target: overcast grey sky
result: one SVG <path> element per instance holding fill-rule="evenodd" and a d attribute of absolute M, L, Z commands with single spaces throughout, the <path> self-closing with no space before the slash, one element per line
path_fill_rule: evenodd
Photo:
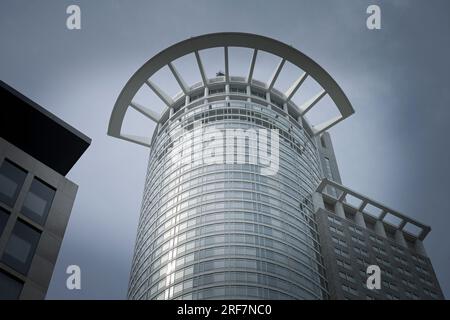
<path fill-rule="evenodd" d="M 292 45 L 320 64 L 340 85 L 354 106 L 356 114 L 330 130 L 333 140 L 343 184 L 431 226 L 432 230 L 425 243 L 446 296 L 450 297 L 450 252 L 449 248 L 450 206 L 448 199 L 450 172 L 449 130 L 450 96 L 448 76 L 450 72 L 450 2 L 445 0 L 419 1 L 334 0 L 286 1 L 105 1 L 43 1 L 1 0 L 0 5 L 0 78 L 93 139 L 92 144 L 67 177 L 80 185 L 47 298 L 90 298 L 125 299 L 149 150 L 105 135 L 109 117 L 118 94 L 132 74 L 151 57 L 168 46 L 189 37 L 211 32 L 236 31 L 255 33 L 271 37 Z M 82 272 L 82 291 L 70 291 L 65 288 L 65 268 L 71 264 L 80 265 Z M 365 26 L 366 8 L 371 4 L 379 4 L 382 11 L 382 30 L 369 31 Z M 82 14 L 82 30 L 70 31 L 66 28 L 66 7 L 71 4 L 79 4 Z M 135 127 L 151 132 L 153 125 L 143 124 L 137 119 L 131 119 Z"/>

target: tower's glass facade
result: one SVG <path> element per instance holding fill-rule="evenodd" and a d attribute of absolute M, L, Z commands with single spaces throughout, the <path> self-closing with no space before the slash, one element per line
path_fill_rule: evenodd
<path fill-rule="evenodd" d="M 292 118 L 283 107 L 249 93 L 247 98 L 239 100 L 221 90 L 211 90 L 198 99 L 171 111 L 166 121 L 161 121 L 153 137 L 129 289 L 129 299 L 325 299 L 327 293 L 311 196 L 320 179 L 319 162 L 315 142 L 297 119 Z M 194 158 L 197 153 L 208 151 L 209 143 L 193 138 L 197 129 L 204 130 L 212 128 L 221 132 L 228 130 L 252 130 L 278 132 L 279 137 L 276 151 L 272 142 L 270 154 L 279 156 L 277 170 L 269 174 L 262 174 L 262 165 L 251 161 L 252 140 L 259 136 L 250 135 L 231 149 L 224 148 L 224 160 L 209 162 Z M 229 91 L 239 91 L 230 87 Z"/>

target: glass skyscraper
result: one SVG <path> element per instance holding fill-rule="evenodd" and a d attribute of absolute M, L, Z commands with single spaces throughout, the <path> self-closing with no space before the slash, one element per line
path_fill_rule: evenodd
<path fill-rule="evenodd" d="M 214 96 L 219 99 L 214 102 L 202 101 L 194 106 L 180 108 L 155 135 L 148 168 L 147 179 L 131 280 L 130 298 L 176 298 L 191 299 L 233 297 L 318 299 L 326 295 L 318 244 L 317 232 L 314 221 L 311 195 L 319 179 L 320 174 L 318 160 L 311 137 L 296 120 L 264 103 L 226 100 L 224 87 Z M 238 163 L 237 156 L 248 157 L 252 154 L 250 137 L 246 139 L 241 150 L 225 155 L 234 158 L 226 163 L 198 163 L 194 161 L 182 161 L 183 157 L 194 157 L 197 146 L 195 139 L 186 139 L 189 129 L 193 131 L 197 121 L 204 130 L 212 127 L 224 130 L 259 128 L 263 130 L 276 128 L 280 134 L 279 149 L 280 160 L 278 172 L 273 175 L 263 175 L 258 164 Z"/>
<path fill-rule="evenodd" d="M 353 113 L 353 109 L 345 95 L 329 74 L 313 61 L 292 47 L 269 38 L 243 33 L 219 33 L 192 38 L 171 46 L 153 57 L 136 72 L 122 91 L 113 110 L 108 131 L 109 135 L 151 148 L 128 293 L 129 299 L 323 299 L 336 298 L 333 279 L 327 271 L 329 256 L 324 259 L 323 242 L 316 214 L 325 210 L 322 192 L 343 201 L 335 185 L 324 187 L 323 178 L 341 183 L 332 148 L 324 148 L 329 138 L 325 131 Z M 128 108 L 135 109 L 158 124 L 152 137 L 126 135 L 122 130 L 122 123 Z M 232 46 L 251 49 L 248 74 L 243 75 L 229 74 L 229 51 Z M 213 77 L 207 77 L 200 52 L 211 48 L 223 48 L 224 68 Z M 253 77 L 259 52 L 271 53 L 279 60 L 271 77 L 266 82 Z M 173 62 L 177 59 L 192 54 L 202 80 L 189 86 Z M 304 116 L 317 106 L 324 97 L 329 98 L 339 114 L 315 125 Z M 153 74 L 167 66 L 182 91 L 172 98 L 152 80 Z M 285 92 L 276 89 L 277 80 L 286 63 L 293 64 L 302 71 Z M 321 88 L 301 105 L 294 104 L 293 98 L 308 78 L 314 80 Z M 159 113 L 137 99 L 137 92 L 143 88 L 153 91 L 166 107 Z"/>

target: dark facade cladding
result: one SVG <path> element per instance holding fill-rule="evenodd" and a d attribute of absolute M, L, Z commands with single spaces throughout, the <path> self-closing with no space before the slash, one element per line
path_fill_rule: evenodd
<path fill-rule="evenodd" d="M 46 294 L 77 191 L 78 186 L 64 176 L 90 144 L 90 139 L 80 133 L 33 102 L 2 82 L 0 101 L 1 124 L 0 151 L 0 299 L 44 299 Z"/>

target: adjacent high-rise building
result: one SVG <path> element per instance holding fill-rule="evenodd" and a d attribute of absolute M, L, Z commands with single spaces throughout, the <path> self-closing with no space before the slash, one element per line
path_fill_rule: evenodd
<path fill-rule="evenodd" d="M 397 300 L 410 299 L 444 299 L 430 260 L 427 256 L 423 242 L 431 228 L 342 185 L 337 167 L 332 144 L 329 134 L 325 132 L 321 137 L 318 146 L 319 153 L 326 162 L 330 161 L 330 166 L 326 165 L 323 167 L 325 179 L 322 180 L 313 196 L 315 215 L 329 288 L 330 298 L 335 299 L 366 299 L 370 300 L 381 299 Z M 368 267 L 376 265 L 380 270 L 379 289 L 368 289 L 367 280 L 371 274 L 367 272 Z"/>
<path fill-rule="evenodd" d="M 218 33 L 191 38 L 169 47 L 152 58 L 135 73 L 119 95 L 111 117 L 108 131 L 109 135 L 148 147 L 150 154 L 128 292 L 129 299 L 289 299 L 443 298 L 422 242 L 429 228 L 342 186 L 328 129 L 353 113 L 353 108 L 343 92 L 329 74 L 316 63 L 292 47 L 270 38 L 245 33 Z M 129 135 L 121 129 L 128 109 L 136 110 L 158 124 L 152 137 Z M 234 48 L 249 49 L 248 73 L 230 74 L 230 53 Z M 182 91 L 172 98 L 153 77 L 162 68 L 168 69 Z M 188 85 L 179 69 L 179 58 L 192 57 L 202 81 Z M 270 79 L 256 79 L 258 64 L 258 56 L 270 54 L 278 59 Z M 223 64 L 217 66 L 218 73 L 210 77 L 205 67 L 203 50 L 219 49 L 223 57 Z M 381 268 L 381 289 L 369 290 L 366 285 L 367 266 L 375 264 Z M 309 116 L 325 101 L 333 106 L 337 114 L 316 124 Z M 282 92 L 278 86 L 280 75 L 288 64 L 299 72 L 291 85 Z M 164 106 L 161 113 L 139 97 L 140 90 L 148 90 L 156 95 Z M 361 199 L 360 206 L 350 205 L 349 196 Z M 310 92 L 306 85 L 307 81 L 314 82 L 317 92 Z M 380 209 L 379 215 L 367 214 L 369 206 Z M 405 228 L 409 224 L 420 230 L 418 234 L 411 233 Z M 310 95 L 299 104 L 298 95 L 305 92 Z M 389 216 L 400 221 L 397 225 L 389 220 Z"/>
<path fill-rule="evenodd" d="M 90 144 L 91 140 L 86 136 L 53 115 L 3 82 L 0 82 L 0 245 L 0 299 L 44 299 L 46 294 L 75 198 L 78 186 L 67 178 L 66 175 Z"/>

